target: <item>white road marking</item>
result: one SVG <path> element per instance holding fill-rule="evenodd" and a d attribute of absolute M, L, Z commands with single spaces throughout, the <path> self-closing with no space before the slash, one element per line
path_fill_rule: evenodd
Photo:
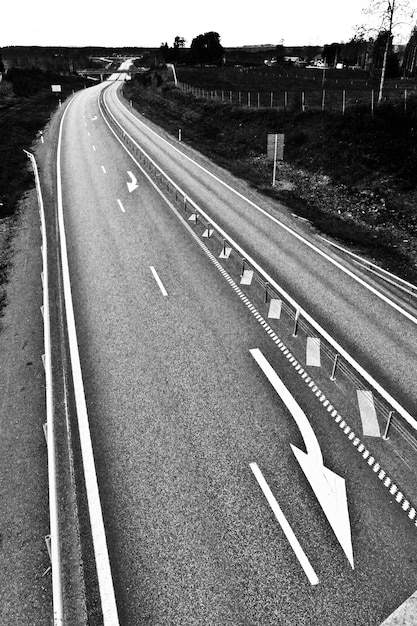
<path fill-rule="evenodd" d="M 58 218 L 63 285 L 73 383 L 80 440 L 91 530 L 99 587 L 104 626 L 118 626 L 119 622 L 103 518 L 94 459 L 80 360 L 72 296 L 63 213 L 63 203 L 61 169 L 61 153 L 63 126 L 67 111 L 74 100 L 72 100 L 65 110 L 60 123 L 57 154 L 57 184 Z"/>
<path fill-rule="evenodd" d="M 133 173 L 130 171 L 127 172 L 131 180 L 127 182 L 127 185 L 129 193 L 131 193 L 140 186 L 137 184 L 137 180 Z"/>
<path fill-rule="evenodd" d="M 163 295 L 164 296 L 168 296 L 168 294 L 164 286 L 155 269 L 153 266 L 150 266 L 151 271 Z"/>
<path fill-rule="evenodd" d="M 308 418 L 260 350 L 256 348 L 249 351 L 291 414 L 299 429 L 303 438 L 307 454 L 291 444 L 292 449 L 322 509 L 332 528 L 337 539 L 354 570 L 354 562 L 350 523 L 347 499 L 345 480 L 334 472 L 324 466 L 320 445 Z"/>
<path fill-rule="evenodd" d="M 104 174 L 105 172 L 106 174 L 106 170 L 104 166 L 102 165 L 101 164 L 101 168 Z"/>
<path fill-rule="evenodd" d="M 245 285 L 251 285 L 252 280 L 253 278 L 253 274 L 254 274 L 253 270 L 245 269 L 242 274 L 240 282 L 240 284 Z"/>
<path fill-rule="evenodd" d="M 269 309 L 268 314 L 268 318 L 275 319 L 280 319 L 282 307 L 282 302 L 280 299 L 272 298 L 270 301 Z"/>
<path fill-rule="evenodd" d="M 297 558 L 305 573 L 311 585 L 317 585 L 319 580 L 306 555 L 292 529 L 280 507 L 264 477 L 256 463 L 251 463 L 250 467 L 271 508 Z"/>
<path fill-rule="evenodd" d="M 321 367 L 321 362 L 320 349 L 321 345 L 320 343 L 320 339 L 315 337 L 307 337 L 306 348 L 306 366 Z"/>
<path fill-rule="evenodd" d="M 380 429 L 376 413 L 372 391 L 368 390 L 357 390 L 357 395 L 363 431 L 363 436 L 381 437 Z"/>
<path fill-rule="evenodd" d="M 125 213 L 126 211 L 120 199 L 117 199 L 117 201 L 122 212 Z"/>
<path fill-rule="evenodd" d="M 413 428 L 417 431 L 417 420 L 407 411 L 347 352 L 342 347 L 337 341 L 304 310 L 302 310 L 303 317 L 354 369 L 361 376 L 373 387 L 375 391 L 383 397 Z M 266 272 L 234 241 L 200 208 L 190 199 L 190 204 L 196 208 L 203 217 L 208 220 L 222 237 L 230 241 L 236 251 L 249 261 L 258 272 L 275 290 L 285 298 L 288 303 L 296 309 L 301 309 L 294 299 Z M 139 162 L 113 129 L 102 111 L 103 119 L 121 145 L 156 190 L 160 189 L 153 182 L 151 178 L 141 166 Z M 155 163 L 130 135 L 126 134 L 142 153 L 157 167 Z M 178 185 L 159 168 L 169 182 L 181 193 L 185 195 Z M 337 266 L 336 262 L 321 251 L 317 249 L 320 254 Z M 178 150 L 168 142 L 160 138 L 178 152 L 191 161 L 189 157 Z M 302 239 L 299 235 L 284 225 L 278 223 L 290 231 L 295 236 Z M 243 196 L 241 197 L 261 211 L 258 206 Z M 110 113 L 117 125 L 123 130 L 121 125 L 114 116 Z M 165 201 L 170 204 L 166 197 L 158 191 Z M 315 248 L 310 242 L 305 241 L 306 245 Z M 219 179 L 223 185 L 228 185 Z M 156 132 L 149 130 L 159 137 Z M 212 176 L 216 177 L 209 172 L 206 172 Z M 132 115 L 130 111 L 123 109 Z M 236 194 L 241 195 L 233 189 Z M 101 106 L 99 102 L 99 110 Z M 142 125 L 146 125 L 139 121 Z"/>
<path fill-rule="evenodd" d="M 374 273 L 385 279 L 392 284 L 402 289 L 411 295 L 416 296 L 417 286 L 407 281 L 362 257 L 339 245 L 329 240 L 324 237 L 320 236 L 322 240 L 352 257 L 357 260 L 358 265 L 363 265 L 367 269 L 374 268 Z M 399 283 L 410 288 L 408 289 L 398 284 Z M 387 279 L 388 276 L 394 280 Z M 381 272 L 384 276 L 380 276 Z"/>
<path fill-rule="evenodd" d="M 162 137 L 138 118 L 128 109 L 119 100 L 124 110 L 140 124 L 166 144 L 207 174 L 268 218 L 308 247 L 324 258 L 364 287 L 415 324 L 417 325 L 417 319 L 407 311 L 345 267 L 311 242 L 309 241 L 245 196 L 229 185 L 217 176 L 195 161 L 184 152 L 180 150 Z"/>
<path fill-rule="evenodd" d="M 96 148 L 94 144 L 92 147 L 93 151 L 96 151 Z"/>

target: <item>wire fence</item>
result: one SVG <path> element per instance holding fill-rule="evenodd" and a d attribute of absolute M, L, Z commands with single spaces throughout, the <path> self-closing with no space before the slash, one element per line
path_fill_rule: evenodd
<path fill-rule="evenodd" d="M 190 94 L 197 98 L 248 107 L 254 109 L 274 109 L 280 111 L 290 111 L 299 110 L 304 112 L 310 110 L 333 111 L 345 112 L 348 107 L 363 106 L 367 107 L 373 112 L 378 100 L 378 91 L 374 89 L 367 90 L 363 89 L 320 89 L 301 91 L 290 90 L 265 92 L 244 90 L 238 91 L 213 89 L 209 90 L 190 85 L 179 81 L 176 86 L 184 93 Z M 417 94 L 415 90 L 407 88 L 403 89 L 396 89 L 384 90 L 384 102 L 393 102 L 401 104 L 405 111 L 411 100 L 417 102 Z"/>

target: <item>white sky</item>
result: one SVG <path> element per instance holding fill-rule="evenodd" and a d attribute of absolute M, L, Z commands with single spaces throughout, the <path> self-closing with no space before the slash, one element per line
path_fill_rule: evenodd
<path fill-rule="evenodd" d="M 213 30 L 219 33 L 222 45 L 226 47 L 254 44 L 278 44 L 282 40 L 285 45 L 323 45 L 327 43 L 347 41 L 353 36 L 355 26 L 366 21 L 361 10 L 369 5 L 369 0 L 353 0 L 338 2 L 334 0 L 265 0 L 257 2 L 253 0 L 206 0 L 200 3 L 193 0 L 128 0 L 118 3 L 107 0 L 72 0 L 63 3 L 56 0 L 42 0 L 19 2 L 15 0 L 8 0 L 1 8 L 0 47 L 9 45 L 102 46 L 116 47 L 121 46 L 157 47 L 166 40 L 171 46 L 175 36 L 185 37 L 187 47 L 198 34 Z M 411 31 L 411 27 L 406 27 L 406 37 Z"/>

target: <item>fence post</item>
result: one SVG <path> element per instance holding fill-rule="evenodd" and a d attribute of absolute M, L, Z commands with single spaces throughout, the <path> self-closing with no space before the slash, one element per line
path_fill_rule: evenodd
<path fill-rule="evenodd" d="M 299 319 L 300 311 L 301 310 L 297 309 L 295 315 L 294 322 L 293 337 L 295 337 L 297 336 L 298 328 L 298 323 Z"/>
<path fill-rule="evenodd" d="M 343 90 L 342 95 L 342 112 L 343 116 L 345 114 L 346 102 L 346 90 Z"/>
<path fill-rule="evenodd" d="M 302 110 L 304 113 L 305 111 L 305 92 L 302 92 L 301 96 Z"/>
<path fill-rule="evenodd" d="M 273 106 L 273 92 L 271 92 L 270 95 L 270 107 L 272 110 Z"/>
<path fill-rule="evenodd" d="M 371 93 L 371 113 L 373 116 L 374 110 L 374 90 L 372 90 Z"/>
<path fill-rule="evenodd" d="M 323 88 L 322 93 L 322 106 L 321 108 L 323 112 L 325 109 L 325 94 L 326 92 Z"/>
<path fill-rule="evenodd" d="M 389 439 L 388 433 L 391 423 L 394 411 L 390 411 L 385 429 L 383 437 L 382 437 L 385 441 Z"/>
<path fill-rule="evenodd" d="M 231 104 L 232 102 L 232 92 L 230 89 L 229 94 L 229 100 Z"/>
<path fill-rule="evenodd" d="M 404 111 L 408 110 L 407 109 L 407 89 L 405 89 L 404 92 Z"/>
<path fill-rule="evenodd" d="M 288 109 L 287 108 L 288 100 L 288 93 L 286 90 L 284 93 L 284 110 Z"/>
<path fill-rule="evenodd" d="M 260 108 L 260 95 L 259 91 L 257 95 L 258 101 L 258 108 Z"/>
<path fill-rule="evenodd" d="M 251 92 L 248 92 L 247 97 L 247 104 L 249 108 L 251 105 Z"/>
<path fill-rule="evenodd" d="M 330 380 L 335 382 L 336 378 L 335 374 L 339 357 L 339 356 L 340 355 L 336 354 L 334 360 Z"/>

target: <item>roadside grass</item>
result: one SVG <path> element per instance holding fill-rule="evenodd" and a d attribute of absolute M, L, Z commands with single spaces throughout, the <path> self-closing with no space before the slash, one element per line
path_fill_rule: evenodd
<path fill-rule="evenodd" d="M 82 88 L 87 82 L 75 76 L 65 76 L 53 74 L 36 69 L 26 70 L 11 68 L 6 79 L 0 83 L 0 247 L 0 317 L 6 301 L 6 285 L 11 263 L 11 251 L 16 212 L 20 200 L 29 189 L 33 187 L 33 174 L 29 166 L 28 160 L 23 150 L 29 150 L 43 128 L 58 105 L 58 98 L 63 100 L 75 90 Z M 52 93 L 50 84 L 60 84 L 62 88 L 61 94 Z"/>
<path fill-rule="evenodd" d="M 256 109 L 200 99 L 176 89 L 166 73 L 161 71 L 145 76 L 139 76 L 125 85 L 124 92 L 138 110 L 176 136 L 180 127 L 185 141 L 263 193 L 281 202 L 293 212 L 309 220 L 320 231 L 354 247 L 404 278 L 417 282 L 417 139 L 417 104 L 411 101 L 406 112 L 401 105 L 385 104 L 376 109 L 374 115 L 364 107 L 349 108 L 344 115 L 328 112 L 281 112 L 269 109 Z M 278 165 L 276 188 L 272 186 L 272 164 L 266 157 L 267 133 L 282 133 L 286 136 L 284 161 Z"/>

